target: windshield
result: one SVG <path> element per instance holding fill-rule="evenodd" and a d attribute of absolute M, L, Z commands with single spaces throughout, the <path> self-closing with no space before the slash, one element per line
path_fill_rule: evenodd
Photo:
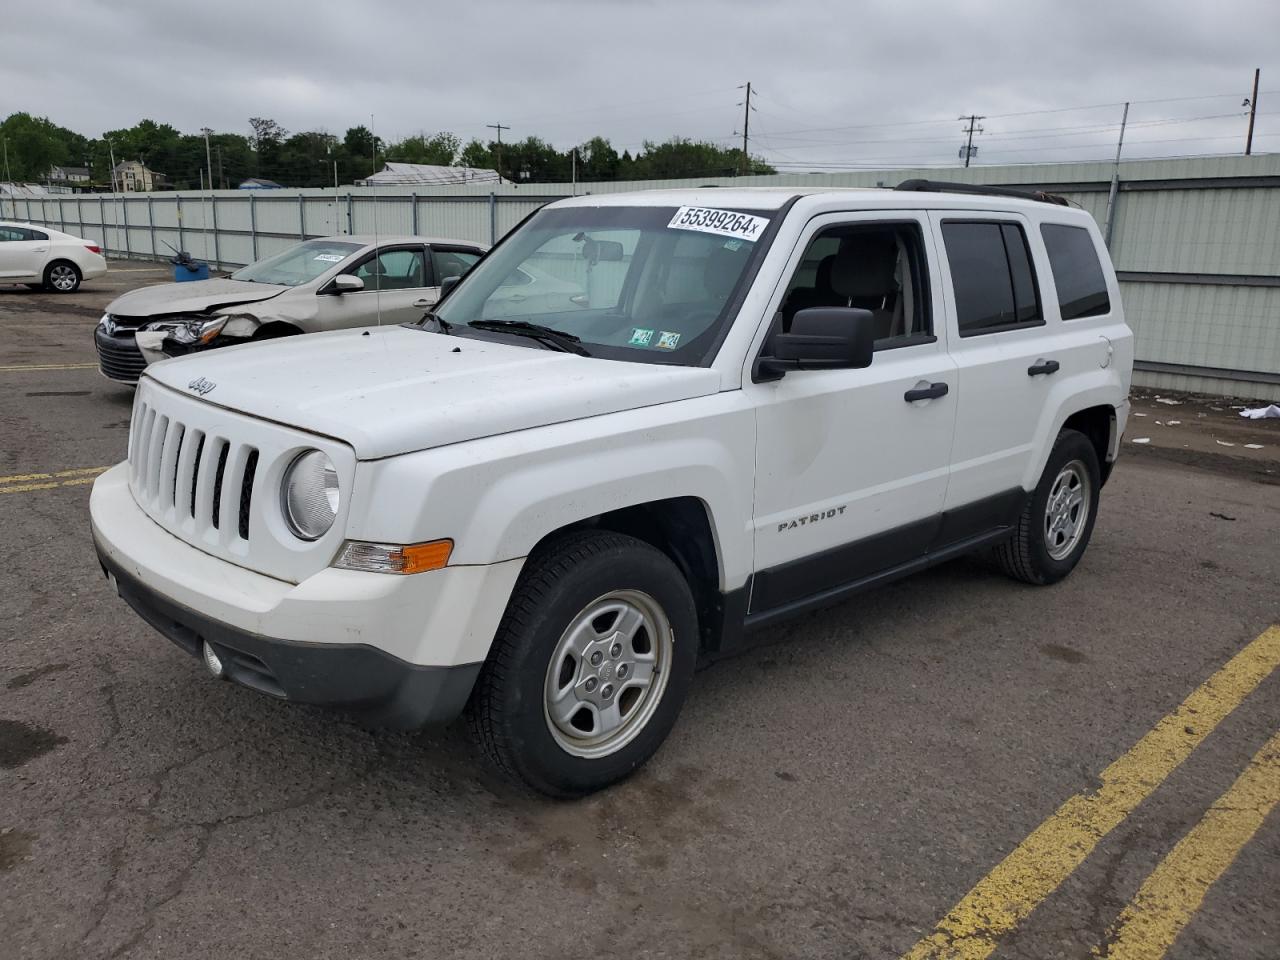
<path fill-rule="evenodd" d="M 229 276 L 233 280 L 289 286 L 297 286 L 310 282 L 363 249 L 364 245 L 353 242 L 329 240 L 309 240 L 293 246 L 278 254 L 245 267 Z"/>
<path fill-rule="evenodd" d="M 575 335 L 591 355 L 633 361 L 697 365 L 718 345 L 730 300 L 745 276 L 768 223 L 776 212 L 677 207 L 574 206 L 541 210 L 479 263 L 439 307 L 436 315 L 448 325 L 495 328 L 493 321 L 523 321 Z"/>

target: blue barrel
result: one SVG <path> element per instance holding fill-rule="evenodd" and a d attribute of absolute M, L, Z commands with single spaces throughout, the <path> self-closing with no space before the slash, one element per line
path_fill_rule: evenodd
<path fill-rule="evenodd" d="M 209 267 L 207 263 L 198 262 L 190 266 L 179 264 L 174 264 L 174 282 L 196 281 L 209 279 Z"/>

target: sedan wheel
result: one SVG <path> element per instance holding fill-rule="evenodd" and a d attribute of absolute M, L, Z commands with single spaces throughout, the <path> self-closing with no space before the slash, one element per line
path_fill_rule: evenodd
<path fill-rule="evenodd" d="M 46 271 L 46 282 L 48 286 L 57 292 L 64 293 L 74 292 L 79 286 L 81 282 L 80 273 L 74 265 L 64 262 L 51 264 Z"/>

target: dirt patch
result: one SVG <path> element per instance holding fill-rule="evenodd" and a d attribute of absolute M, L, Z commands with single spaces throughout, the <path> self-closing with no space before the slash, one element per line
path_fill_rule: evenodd
<path fill-rule="evenodd" d="M 45 676 L 63 671 L 70 666 L 66 663 L 55 663 L 46 665 L 16 676 L 9 680 L 6 684 L 6 688 L 11 690 L 20 689 L 28 686 L 37 680 Z"/>
<path fill-rule="evenodd" d="M 9 828 L 0 831 L 0 873 L 11 870 L 30 856 L 33 842 L 37 837 L 33 834 Z"/>
<path fill-rule="evenodd" d="M 9 769 L 19 767 L 67 742 L 66 738 L 46 729 L 17 721 L 0 719 L 0 768 Z"/>

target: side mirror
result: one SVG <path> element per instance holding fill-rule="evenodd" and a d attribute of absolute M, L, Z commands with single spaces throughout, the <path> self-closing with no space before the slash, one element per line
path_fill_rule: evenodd
<path fill-rule="evenodd" d="M 335 277 L 329 285 L 327 292 L 335 295 L 363 291 L 365 287 L 364 281 L 359 277 L 349 274 L 342 274 Z"/>
<path fill-rule="evenodd" d="M 440 285 L 440 299 L 443 299 L 461 280 L 461 276 L 450 276 L 442 279 Z"/>
<path fill-rule="evenodd" d="M 815 307 L 798 311 L 793 318 L 790 331 L 773 333 L 770 342 L 773 356 L 762 356 L 756 363 L 756 379 L 761 380 L 777 379 L 789 370 L 842 369 L 864 368 L 870 365 L 874 356 L 875 326 L 873 313 L 867 309 L 842 307 Z"/>

